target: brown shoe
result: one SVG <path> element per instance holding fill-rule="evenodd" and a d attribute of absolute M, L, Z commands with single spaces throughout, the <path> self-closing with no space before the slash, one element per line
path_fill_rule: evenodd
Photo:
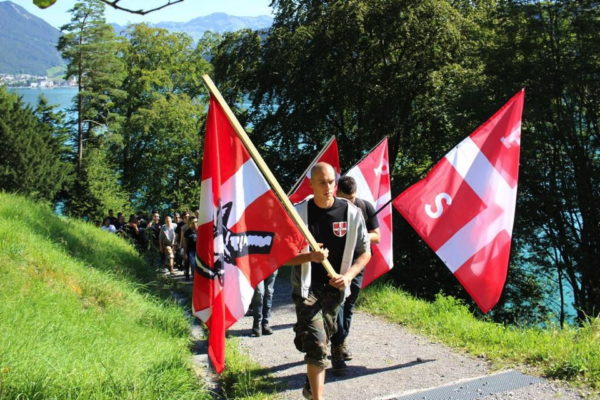
<path fill-rule="evenodd" d="M 272 335 L 273 333 L 273 329 L 268 325 L 270 324 L 265 324 L 263 325 L 262 326 L 262 334 L 265 335 Z"/>
<path fill-rule="evenodd" d="M 352 354 L 348 348 L 345 341 L 341 344 L 341 352 L 342 356 L 345 361 L 349 361 L 353 358 Z"/>

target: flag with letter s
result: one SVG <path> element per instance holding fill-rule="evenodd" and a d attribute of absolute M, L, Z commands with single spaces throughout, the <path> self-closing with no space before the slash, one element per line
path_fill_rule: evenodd
<path fill-rule="evenodd" d="M 432 168 L 425 178 L 410 187 L 394 199 L 393 203 L 396 208 L 451 271 L 483 312 L 487 312 L 497 304 L 506 281 L 515 211 L 520 151 L 521 121 L 525 90 L 521 90 L 488 120 L 454 148 Z"/>

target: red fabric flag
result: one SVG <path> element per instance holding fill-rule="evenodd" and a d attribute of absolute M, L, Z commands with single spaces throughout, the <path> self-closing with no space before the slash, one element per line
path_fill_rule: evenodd
<path fill-rule="evenodd" d="M 374 280 L 391 269 L 393 265 L 392 234 L 392 215 L 390 178 L 388 148 L 388 141 L 387 136 L 366 156 L 345 174 L 354 178 L 357 184 L 357 197 L 369 202 L 378 212 L 377 216 L 380 227 L 380 243 L 371 245 L 372 256 L 364 271 L 362 287 L 366 287 Z"/>
<path fill-rule="evenodd" d="M 312 162 L 291 190 L 288 196 L 292 203 L 298 203 L 300 202 L 313 193 L 309 183 L 311 170 L 314 165 L 319 162 L 326 162 L 333 166 L 333 167 L 336 172 L 336 177 L 339 177 L 341 171 L 340 166 L 337 143 L 334 135 L 332 136 L 321 151 Z"/>
<path fill-rule="evenodd" d="M 225 331 L 244 315 L 250 303 L 256 285 L 267 277 L 276 269 L 297 254 L 299 249 L 306 245 L 303 237 L 268 184 L 231 125 L 219 103 L 212 96 L 208 113 L 202 170 L 200 213 L 198 224 L 197 257 L 192 299 L 194 315 L 203 320 L 209 329 L 208 354 L 217 373 L 221 373 L 225 365 Z"/>
<path fill-rule="evenodd" d="M 393 203 L 396 208 L 436 253 L 460 282 L 483 312 L 487 312 L 498 302 L 506 280 L 515 210 L 519 163 L 521 120 L 525 90 L 521 90 L 487 121 L 453 149 L 430 171 L 426 177 L 409 188 L 394 199 Z"/>

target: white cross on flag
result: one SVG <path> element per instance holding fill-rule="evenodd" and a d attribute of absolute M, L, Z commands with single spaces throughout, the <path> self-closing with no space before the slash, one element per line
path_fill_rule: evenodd
<path fill-rule="evenodd" d="M 192 302 L 194 315 L 203 320 L 209 328 L 208 353 L 216 372 L 221 373 L 225 364 L 225 331 L 241 317 L 248 308 L 256 285 L 270 275 L 273 271 L 298 254 L 299 250 L 306 245 L 303 237 L 268 184 L 244 145 L 237 135 L 218 101 L 211 96 L 207 120 L 202 171 L 200 210 L 198 225 L 197 253 Z"/>
<path fill-rule="evenodd" d="M 393 265 L 392 232 L 392 218 L 391 193 L 388 151 L 388 141 L 386 137 L 369 153 L 358 163 L 345 174 L 354 178 L 357 184 L 357 197 L 370 203 L 376 210 L 380 210 L 377 215 L 380 231 L 380 243 L 371 245 L 372 256 L 364 271 L 362 287 L 366 287 L 374 280 L 391 269 Z"/>
<path fill-rule="evenodd" d="M 447 154 L 441 161 L 437 163 L 424 179 L 416 183 L 394 199 L 393 203 L 396 208 L 440 258 L 464 287 L 482 311 L 487 313 L 498 302 L 506 280 L 515 210 L 519 162 L 521 120 L 525 90 L 521 90 L 488 120 Z"/>
<path fill-rule="evenodd" d="M 307 197 L 313 194 L 310 184 L 311 170 L 316 163 L 321 162 L 325 162 L 331 165 L 336 172 L 336 177 L 340 175 L 340 165 L 338 152 L 338 148 L 335 136 L 332 136 L 312 162 L 292 188 L 288 197 L 292 203 L 299 203 Z"/>

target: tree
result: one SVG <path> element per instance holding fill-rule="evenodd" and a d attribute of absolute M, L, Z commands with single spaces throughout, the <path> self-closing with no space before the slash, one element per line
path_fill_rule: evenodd
<path fill-rule="evenodd" d="M 44 110 L 40 115 L 24 104 L 20 97 L 8 92 L 0 86 L 0 145 L 0 188 L 5 191 L 24 194 L 40 200 L 53 201 L 69 180 L 71 170 L 68 164 L 61 159 L 61 141 L 55 127 L 61 123 L 60 116 L 47 107 L 39 107 Z"/>
<path fill-rule="evenodd" d="M 120 135 L 120 146 L 114 146 L 112 151 L 120 168 L 124 188 L 132 194 L 132 200 L 138 208 L 178 208 L 194 204 L 199 195 L 199 174 L 201 147 L 200 134 L 205 112 L 204 103 L 196 99 L 203 91 L 200 76 L 209 69 L 209 64 L 202 56 L 202 46 L 194 50 L 191 38 L 185 34 L 175 33 L 142 24 L 131 26 L 128 31 L 129 41 L 122 60 L 127 66 L 127 76 L 122 87 L 128 96 L 119 103 L 119 110 L 124 119 Z"/>
<path fill-rule="evenodd" d="M 600 254 L 600 153 L 598 135 L 600 120 L 600 82 L 597 78 L 600 74 L 600 8 L 597 1 L 565 1 L 508 3 L 499 8 L 493 26 L 498 33 L 498 41 L 485 54 L 491 89 L 502 95 L 511 82 L 517 82 L 528 89 L 522 140 L 523 150 L 516 225 L 520 236 L 527 242 L 526 251 L 527 260 L 545 279 L 554 280 L 561 297 L 560 320 L 564 323 L 565 295 L 562 290 L 570 287 L 579 322 L 600 313 L 600 269 L 596 266 Z"/>
<path fill-rule="evenodd" d="M 266 32 L 247 31 L 225 34 L 214 49 L 212 56 L 216 80 L 228 101 L 238 106 L 242 122 L 251 127 L 251 136 L 284 186 L 292 184 L 330 135 L 337 136 L 343 166 L 347 169 L 387 134 L 390 139 L 390 159 L 393 169 L 393 196 L 423 177 L 432 165 L 480 124 L 503 102 L 489 96 L 482 43 L 492 43 L 497 32 L 486 25 L 496 8 L 494 1 L 448 1 L 442 0 L 412 1 L 377 0 L 319 1 L 276 0 L 272 3 L 276 10 L 274 25 Z M 395 268 L 392 273 L 401 287 L 422 297 L 432 298 L 440 291 L 467 299 L 467 296 L 450 272 L 400 218 L 395 218 Z M 502 303 L 510 306 L 528 304 L 524 308 L 533 312 L 519 316 L 521 320 L 533 321 L 535 312 L 543 312 L 543 293 L 535 280 L 521 278 L 530 276 L 518 265 L 512 264 L 509 286 Z M 249 101 L 251 106 L 246 112 L 242 106 Z M 497 313 L 498 318 L 506 319 L 508 314 Z"/>
<path fill-rule="evenodd" d="M 77 131 L 75 139 L 77 150 L 77 156 L 76 160 L 78 169 L 82 169 L 86 141 L 93 140 L 95 131 L 103 133 L 113 125 L 119 122 L 118 116 L 112 112 L 115 100 L 123 95 L 118 89 L 124 77 L 124 67 L 118 57 L 121 45 L 111 26 L 105 23 L 103 2 L 97 0 L 89 0 L 76 4 L 70 11 L 72 15 L 71 22 L 61 28 L 63 35 L 60 39 L 57 47 L 64 59 L 68 61 L 65 79 L 76 78 L 78 86 L 78 92 L 75 101 L 76 120 Z"/>

